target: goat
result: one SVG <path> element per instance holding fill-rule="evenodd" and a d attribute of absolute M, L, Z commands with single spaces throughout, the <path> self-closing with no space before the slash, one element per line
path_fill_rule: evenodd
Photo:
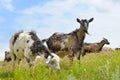
<path fill-rule="evenodd" d="M 120 48 L 115 48 L 115 50 L 120 50 Z"/>
<path fill-rule="evenodd" d="M 43 39 L 42 41 L 47 43 L 48 47 L 51 51 L 52 52 L 57 52 L 61 50 L 65 50 L 70 52 L 72 53 L 68 56 L 73 58 L 72 59 L 72 61 L 75 54 L 78 54 L 78 60 L 80 61 L 81 50 L 82 48 L 85 37 L 86 32 L 88 35 L 88 29 L 89 23 L 93 21 L 93 18 L 89 19 L 90 20 L 85 19 L 81 19 L 81 20 L 77 18 L 78 19 L 76 19 L 79 24 L 80 22 L 80 26 L 81 25 L 79 29 L 76 29 L 76 30 L 72 32 L 67 34 L 61 33 L 55 33 L 47 39 Z"/>
<path fill-rule="evenodd" d="M 12 57 L 12 61 L 15 61 L 15 57 L 13 56 L 15 53 L 16 59 L 17 63 L 18 62 L 24 57 L 25 57 L 27 62 L 28 62 L 29 66 L 33 65 L 33 61 L 37 55 L 44 55 L 44 57 L 47 61 L 48 63 L 52 60 L 54 60 L 52 59 L 58 55 L 54 56 L 47 47 L 45 47 L 38 37 L 34 31 L 29 32 L 25 32 L 21 31 L 16 33 L 11 37 L 10 42 L 10 54 L 12 55 L 11 59 Z M 55 63 L 56 65 L 56 69 L 58 69 L 59 63 Z"/>
<path fill-rule="evenodd" d="M 108 40 L 104 38 L 103 37 L 103 41 L 102 39 L 99 43 L 84 43 L 82 52 L 82 56 L 83 56 L 87 53 L 85 52 L 91 52 L 95 53 L 101 51 L 104 45 L 106 44 L 110 44 Z"/>
<path fill-rule="evenodd" d="M 5 51 L 5 56 L 4 61 L 8 61 L 7 62 L 11 61 L 11 56 L 9 52 L 10 51 Z"/>

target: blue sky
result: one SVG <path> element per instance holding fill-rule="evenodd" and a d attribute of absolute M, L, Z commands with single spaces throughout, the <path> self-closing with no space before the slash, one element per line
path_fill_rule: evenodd
<path fill-rule="evenodd" d="M 13 34 L 18 31 L 22 30 L 26 31 L 35 30 L 37 33 L 40 39 L 46 38 L 53 34 L 55 32 L 59 32 L 68 33 L 76 29 L 77 28 L 79 28 L 79 24 L 76 22 L 76 18 L 84 19 L 85 18 L 89 19 L 92 17 L 94 17 L 94 21 L 90 23 L 89 27 L 89 31 L 90 35 L 87 35 L 85 39 L 85 42 L 91 42 L 91 43 L 95 42 L 99 42 L 103 37 L 107 38 L 110 42 L 112 44 L 104 46 L 109 47 L 115 48 L 116 47 L 120 47 L 120 36 L 119 38 L 120 30 L 119 22 L 120 20 L 120 0 L 0 0 L 0 46 L 1 44 L 0 51 L 0 60 L 4 58 L 4 51 L 8 50 L 9 52 L 9 40 L 12 35 Z"/>

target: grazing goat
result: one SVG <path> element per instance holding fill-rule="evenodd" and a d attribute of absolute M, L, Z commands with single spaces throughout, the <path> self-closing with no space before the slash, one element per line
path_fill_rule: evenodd
<path fill-rule="evenodd" d="M 110 44 L 108 40 L 104 38 L 103 37 L 103 41 L 102 39 L 99 43 L 84 43 L 83 48 L 82 55 L 83 57 L 86 53 L 87 52 L 97 52 L 101 51 L 104 45 L 106 44 Z"/>
<path fill-rule="evenodd" d="M 9 52 L 10 51 L 5 51 L 5 56 L 4 61 L 8 62 L 11 61 L 11 56 Z"/>
<path fill-rule="evenodd" d="M 12 61 L 11 55 L 9 51 L 5 51 L 5 56 L 4 61 L 8 62 Z M 16 60 L 16 57 L 14 53 L 13 55 Z"/>
<path fill-rule="evenodd" d="M 71 52 L 72 55 L 69 55 L 70 59 L 73 59 L 74 55 L 77 54 L 78 54 L 78 60 L 80 61 L 81 50 L 82 48 L 85 37 L 85 33 L 89 34 L 88 33 L 88 29 L 89 23 L 93 21 L 93 18 L 89 19 L 90 20 L 85 19 L 81 19 L 81 20 L 77 18 L 77 22 L 81 24 L 79 25 L 81 25 L 79 29 L 76 29 L 76 30 L 72 32 L 67 34 L 59 33 L 55 33 L 47 39 L 43 39 L 42 41 L 47 43 L 48 47 L 52 52 L 56 52 L 61 50 L 65 50 Z"/>
<path fill-rule="evenodd" d="M 15 58 L 13 55 L 15 54 L 16 58 L 16 59 L 18 62 L 24 57 L 25 57 L 27 62 L 28 62 L 28 63 L 30 67 L 33 63 L 33 61 L 37 55 L 44 55 L 44 57 L 47 61 L 48 64 L 50 61 L 54 61 L 52 60 L 58 55 L 54 56 L 47 47 L 45 47 L 38 37 L 34 31 L 29 32 L 25 32 L 21 31 L 17 33 L 16 33 L 11 37 L 10 42 L 10 52 L 12 56 L 12 59 L 14 62 Z M 59 63 L 53 63 L 56 64 L 56 69 L 61 69 L 57 67 L 60 65 L 58 65 Z"/>
<path fill-rule="evenodd" d="M 115 50 L 120 50 L 120 48 L 115 48 Z"/>

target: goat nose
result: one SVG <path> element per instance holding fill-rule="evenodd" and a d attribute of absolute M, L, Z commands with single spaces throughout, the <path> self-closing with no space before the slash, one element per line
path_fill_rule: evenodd
<path fill-rule="evenodd" d="M 57 71 L 60 71 L 60 68 L 56 68 Z"/>
<path fill-rule="evenodd" d="M 58 71 L 60 71 L 60 66 L 57 66 L 56 69 Z"/>

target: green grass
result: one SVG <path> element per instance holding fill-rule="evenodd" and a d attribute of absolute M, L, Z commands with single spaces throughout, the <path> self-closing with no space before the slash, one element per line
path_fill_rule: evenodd
<path fill-rule="evenodd" d="M 109 51 L 111 52 L 107 52 L 95 53 L 87 54 L 86 56 L 82 57 L 81 56 L 81 61 L 80 65 L 76 59 L 75 58 L 72 64 L 69 62 L 68 58 L 65 57 L 61 62 L 60 65 L 61 65 L 61 69 L 60 71 L 52 70 L 49 68 L 47 68 L 45 63 L 43 62 L 38 65 L 35 67 L 30 68 L 26 67 L 26 62 L 22 63 L 22 65 L 20 66 L 16 66 L 16 67 L 13 72 L 12 68 L 13 70 L 11 63 L 6 63 L 0 62 L 0 80 L 120 80 L 120 51 Z"/>

